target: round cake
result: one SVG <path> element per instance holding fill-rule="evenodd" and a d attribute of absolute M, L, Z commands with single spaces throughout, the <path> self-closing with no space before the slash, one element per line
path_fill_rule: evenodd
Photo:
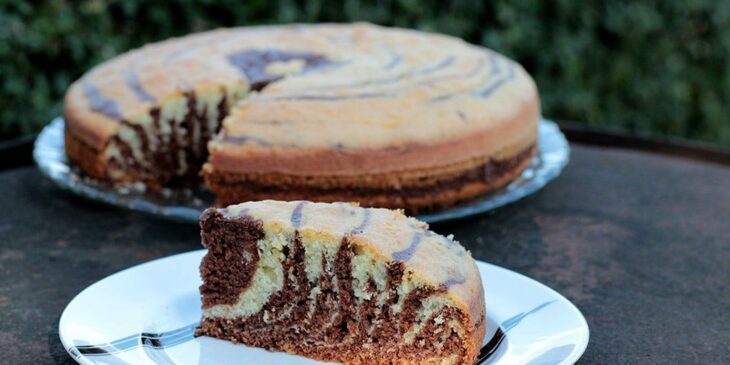
<path fill-rule="evenodd" d="M 69 159 L 87 175 L 110 182 L 143 182 L 153 187 L 197 182 L 201 174 L 221 205 L 261 199 L 332 201 L 358 201 L 361 205 L 406 209 L 410 212 L 451 205 L 504 185 L 520 174 L 535 154 L 538 122 L 540 116 L 539 99 L 533 80 L 518 64 L 494 52 L 448 36 L 362 24 L 327 24 L 236 28 L 217 30 L 152 44 L 124 54 L 94 68 L 71 86 L 65 98 L 66 148 Z"/>

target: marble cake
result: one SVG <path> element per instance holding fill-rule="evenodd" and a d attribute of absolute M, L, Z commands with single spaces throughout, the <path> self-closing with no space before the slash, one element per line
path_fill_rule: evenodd
<path fill-rule="evenodd" d="M 320 360 L 358 364 L 472 364 L 481 346 L 486 327 L 484 296 L 479 272 L 470 254 L 458 242 L 430 231 L 426 225 L 397 211 L 338 203 L 260 201 L 207 210 L 201 217 L 202 241 L 208 252 L 201 262 L 203 317 L 196 334 L 210 336 L 276 351 L 284 351 Z"/>
<path fill-rule="evenodd" d="M 113 182 L 144 182 L 151 186 L 197 182 L 201 173 L 208 187 L 217 194 L 219 206 L 259 199 L 334 201 L 358 201 L 361 205 L 417 210 L 447 206 L 500 187 L 518 176 L 534 155 L 540 110 L 537 90 L 530 76 L 516 63 L 492 51 L 447 36 L 364 24 L 326 24 L 235 28 L 210 31 L 145 46 L 119 56 L 94 68 L 71 86 L 65 98 L 66 144 L 68 158 L 89 176 Z"/>

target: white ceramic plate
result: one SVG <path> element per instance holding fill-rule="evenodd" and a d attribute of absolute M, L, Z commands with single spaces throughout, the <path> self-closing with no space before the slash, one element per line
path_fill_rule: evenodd
<path fill-rule="evenodd" d="M 197 268 L 206 250 L 200 250 L 160 259 L 133 267 L 110 276 L 86 288 L 68 304 L 60 319 L 59 332 L 62 343 L 72 357 L 81 364 L 109 365 L 122 364 L 315 364 L 319 362 L 292 355 L 270 352 L 207 337 L 194 338 L 193 332 L 201 314 L 198 287 L 201 283 Z M 514 272 L 494 265 L 477 262 L 484 285 L 488 327 L 478 364 L 572 364 L 583 354 L 589 339 L 589 330 L 585 319 L 577 308 L 563 296 L 536 281 Z"/>
<path fill-rule="evenodd" d="M 202 211 L 212 205 L 214 198 L 211 192 L 201 188 L 191 189 L 163 189 L 162 194 L 143 190 L 141 186 L 133 187 L 115 187 L 84 176 L 67 162 L 64 144 L 64 120 L 58 117 L 45 127 L 36 140 L 33 154 L 40 171 L 60 187 L 87 198 L 131 210 L 139 211 L 172 220 L 189 222 L 197 225 Z M 554 122 L 543 119 L 539 125 L 538 152 L 528 168 L 523 171 L 521 175 L 509 184 L 497 190 L 446 209 L 418 216 L 417 219 L 430 223 L 451 220 L 479 214 L 518 200 L 537 191 L 559 175 L 569 160 L 570 149 L 567 140 Z"/>

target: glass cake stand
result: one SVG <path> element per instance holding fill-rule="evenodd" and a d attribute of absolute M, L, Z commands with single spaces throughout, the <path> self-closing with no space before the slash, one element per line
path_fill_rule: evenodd
<path fill-rule="evenodd" d="M 133 184 L 121 186 L 113 186 L 82 175 L 78 169 L 70 165 L 66 157 L 64 146 L 64 120 L 58 116 L 39 134 L 34 146 L 33 156 L 41 172 L 61 188 L 90 199 L 122 208 L 146 213 L 175 221 L 198 223 L 199 216 L 203 210 L 212 205 L 215 196 L 204 188 L 182 189 L 163 189 L 159 192 L 147 191 L 143 184 Z M 443 210 L 417 216 L 417 218 L 428 223 L 440 222 L 462 218 L 486 212 L 518 200 L 537 191 L 559 175 L 569 161 L 570 149 L 567 141 L 555 122 L 542 119 L 539 124 L 538 153 L 518 178 L 502 188 Z"/>

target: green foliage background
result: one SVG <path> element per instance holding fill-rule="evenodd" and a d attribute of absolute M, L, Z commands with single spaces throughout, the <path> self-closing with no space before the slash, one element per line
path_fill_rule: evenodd
<path fill-rule="evenodd" d="M 125 50 L 168 37 L 223 26 L 295 22 L 362 21 L 448 33 L 502 52 L 521 62 L 535 77 L 541 92 L 544 114 L 549 117 L 654 134 L 673 135 L 730 145 L 730 65 L 728 54 L 730 43 L 730 1 L 695 0 L 667 1 L 596 0 L 592 1 L 550 0 L 416 0 L 332 1 L 314 0 L 246 1 L 180 0 L 158 1 L 48 0 L 42 1 L 0 0 L 0 140 L 35 132 L 60 111 L 61 100 L 67 85 L 93 65 Z"/>

